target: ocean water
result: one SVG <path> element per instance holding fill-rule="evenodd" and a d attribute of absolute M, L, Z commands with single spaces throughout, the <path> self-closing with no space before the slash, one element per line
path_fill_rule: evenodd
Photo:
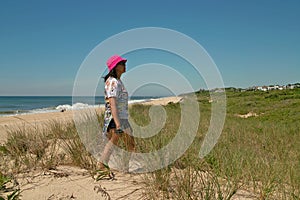
<path fill-rule="evenodd" d="M 36 113 L 55 112 L 59 112 L 63 109 L 68 110 L 78 109 L 92 107 L 99 107 L 104 106 L 104 96 L 90 97 L 75 97 L 73 100 L 72 96 L 0 96 L 0 117 L 3 116 L 20 115 L 25 114 Z M 131 97 L 129 103 L 140 102 L 149 100 L 154 99 L 160 97 L 145 97 L 138 96 L 134 97 Z"/>

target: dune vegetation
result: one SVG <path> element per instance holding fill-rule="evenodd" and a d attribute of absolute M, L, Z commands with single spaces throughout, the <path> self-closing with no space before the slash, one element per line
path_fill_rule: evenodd
<path fill-rule="evenodd" d="M 223 131 L 214 149 L 201 160 L 198 155 L 199 150 L 209 126 L 211 113 L 210 92 L 204 91 L 196 92 L 201 114 L 198 132 L 192 144 L 184 155 L 167 167 L 150 173 L 142 174 L 145 186 L 144 199 L 232 199 L 236 193 L 241 191 L 254 199 L 300 199 L 300 89 L 286 90 L 277 90 L 265 92 L 259 91 L 246 91 L 242 92 L 227 89 L 227 113 Z M 30 126 L 24 125 L 17 128 L 7 130 L 9 135 L 6 143 L 0 146 L 1 163 L 0 172 L 0 199 L 18 199 L 19 190 L 17 184 L 14 184 L 14 175 L 27 170 L 38 169 L 48 170 L 53 169 L 59 165 L 71 165 L 90 170 L 93 177 L 96 172 L 96 160 L 86 149 L 77 133 L 74 122 L 65 123 L 51 120 L 44 126 Z M 150 152 L 161 148 L 170 142 L 175 137 L 181 120 L 180 103 L 170 103 L 164 107 L 167 115 L 166 123 L 157 135 L 150 138 L 136 138 L 137 152 Z M 146 126 L 150 121 L 149 113 L 150 105 L 137 104 L 130 107 L 130 116 L 135 123 L 141 126 Z M 100 126 L 104 116 L 98 115 Z M 89 117 L 83 122 L 89 127 Z"/>

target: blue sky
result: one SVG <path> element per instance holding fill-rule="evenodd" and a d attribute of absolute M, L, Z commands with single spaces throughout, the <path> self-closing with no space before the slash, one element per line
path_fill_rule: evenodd
<path fill-rule="evenodd" d="M 257 85 L 284 84 L 300 82 L 300 28 L 299 24 L 300 14 L 300 1 L 258 0 L 244 1 L 236 0 L 220 1 L 214 0 L 200 1 L 180 1 L 162 0 L 140 1 L 136 0 L 128 1 L 75 1 L 67 0 L 37 1 L 29 0 L 25 1 L 17 0 L 13 1 L 3 0 L 0 4 L 0 95 L 71 95 L 75 78 L 79 68 L 86 57 L 99 43 L 116 34 L 130 29 L 146 27 L 159 27 L 171 29 L 182 33 L 192 38 L 202 45 L 215 62 L 221 74 L 226 87 L 247 87 Z M 161 61 L 156 59 L 151 60 L 158 52 L 143 52 L 151 54 L 143 60 L 143 56 L 139 56 L 128 53 L 128 70 L 133 66 L 129 64 L 146 62 Z M 133 61 L 137 56 L 140 61 Z M 195 85 L 199 80 L 192 80 Z M 197 79 L 192 76 L 186 78 Z M 157 54 L 157 58 L 163 56 Z"/>

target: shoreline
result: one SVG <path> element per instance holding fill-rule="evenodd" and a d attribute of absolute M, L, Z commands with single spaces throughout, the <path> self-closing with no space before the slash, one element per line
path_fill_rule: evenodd
<path fill-rule="evenodd" d="M 59 111 L 55 112 L 31 113 L 9 116 L 0 116 L 0 144 L 3 144 L 7 139 L 7 131 L 10 129 L 18 128 L 22 125 L 27 126 L 36 126 L 43 125 L 43 123 L 48 122 L 52 120 L 56 120 L 60 121 L 65 122 L 69 121 L 73 119 L 73 113 L 75 112 L 79 112 L 79 113 L 87 109 L 91 109 L 96 110 L 97 114 L 103 112 L 104 108 L 104 107 L 100 105 L 98 106 L 84 109 L 72 110 L 67 110 L 63 112 Z M 176 103 L 181 101 L 182 97 L 179 97 L 173 96 L 175 97 L 165 97 L 156 99 L 152 99 L 143 101 L 139 101 L 128 104 L 130 105 L 138 104 L 147 105 L 166 105 L 171 102 Z"/>
<path fill-rule="evenodd" d="M 79 102 L 72 104 L 72 102 L 68 103 L 63 103 L 56 105 L 52 105 L 48 107 L 37 108 L 33 108 L 28 110 L 23 110 L 21 107 L 21 110 L 13 110 L 15 109 L 7 110 L 0 110 L 0 118 L 3 117 L 18 116 L 36 114 L 48 113 L 69 111 L 88 109 L 96 109 L 100 108 L 105 107 L 105 103 L 103 102 L 99 102 L 95 104 L 90 104 L 86 102 L 83 102 L 83 103 L 79 101 Z M 154 101 L 160 99 L 170 98 L 174 98 L 173 96 L 169 97 L 161 97 L 151 96 L 147 97 L 139 96 L 135 96 L 137 97 L 133 97 L 133 99 L 129 99 L 128 103 L 129 105 L 133 104 L 149 102 Z M 20 102 L 18 103 L 22 104 L 24 103 Z"/>

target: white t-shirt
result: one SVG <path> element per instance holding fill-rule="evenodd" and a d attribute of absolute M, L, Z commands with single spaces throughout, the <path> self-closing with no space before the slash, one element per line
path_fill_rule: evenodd
<path fill-rule="evenodd" d="M 106 80 L 105 85 L 105 101 L 108 102 L 110 97 L 115 97 L 117 101 L 117 108 L 118 114 L 120 119 L 128 119 L 128 93 L 124 86 L 124 85 L 120 79 L 112 78 L 114 77 L 110 77 Z"/>

